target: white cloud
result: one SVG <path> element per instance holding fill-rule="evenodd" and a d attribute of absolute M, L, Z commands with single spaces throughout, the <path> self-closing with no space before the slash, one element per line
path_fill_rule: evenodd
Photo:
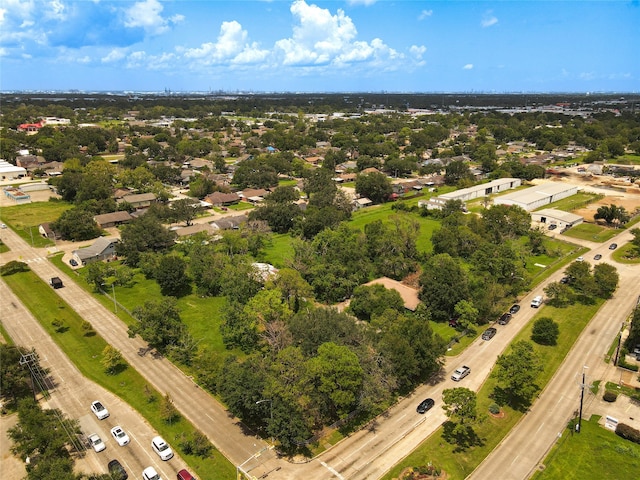
<path fill-rule="evenodd" d="M 118 61 L 126 57 L 126 51 L 127 50 L 118 48 L 112 50 L 105 56 L 101 58 L 101 62 L 105 63 L 109 63 Z"/>
<path fill-rule="evenodd" d="M 596 74 L 593 72 L 583 72 L 579 74 L 579 78 L 583 80 L 592 80 L 596 78 Z"/>
<path fill-rule="evenodd" d="M 5 48 L 1 47 L 0 48 L 0 57 L 6 56 L 8 54 Z"/>
<path fill-rule="evenodd" d="M 185 16 L 179 15 L 175 15 L 168 19 L 161 16 L 164 7 L 160 4 L 158 0 L 144 0 L 135 4 L 125 11 L 125 26 L 132 28 L 143 28 L 147 33 L 157 35 L 168 31 L 170 23 L 176 23 L 183 20 Z"/>
<path fill-rule="evenodd" d="M 30 20 L 24 20 L 20 26 L 20 28 L 27 28 L 32 27 L 35 23 L 34 21 Z"/>
<path fill-rule="evenodd" d="M 374 4 L 378 0 L 348 0 L 348 4 L 351 5 L 362 5 L 369 6 Z"/>
<path fill-rule="evenodd" d="M 83 64 L 87 64 L 90 63 L 91 59 L 89 56 L 84 56 L 76 59 L 76 62 Z"/>
<path fill-rule="evenodd" d="M 58 20 L 64 20 L 66 17 L 66 6 L 59 0 L 51 0 L 46 6 L 45 14 L 51 18 Z"/>
<path fill-rule="evenodd" d="M 422 55 L 426 52 L 427 48 L 423 45 L 419 46 L 413 44 L 410 48 L 410 53 L 412 53 L 415 57 L 420 58 L 422 58 Z"/>
<path fill-rule="evenodd" d="M 418 15 L 418 20 L 424 20 L 424 19 L 429 17 L 432 16 L 433 12 L 433 10 L 422 10 L 419 16 Z"/>
<path fill-rule="evenodd" d="M 462 67 L 465 70 L 470 70 L 474 68 L 474 65 L 472 64 L 467 64 Z"/>
<path fill-rule="evenodd" d="M 498 23 L 498 19 L 494 16 L 492 11 L 490 10 L 486 12 L 485 12 L 481 21 L 481 26 L 484 28 L 490 27 L 497 24 Z"/>
<path fill-rule="evenodd" d="M 184 52 L 185 58 L 202 60 L 202 64 L 222 64 L 227 63 L 244 64 L 253 63 L 264 60 L 269 54 L 269 50 L 261 50 L 256 42 L 250 44 L 247 42 L 248 34 L 237 21 L 222 22 L 216 43 L 211 42 L 202 44 L 199 48 L 187 49 Z"/>
<path fill-rule="evenodd" d="M 314 4 L 309 5 L 303 0 L 295 0 L 291 6 L 290 10 L 296 20 L 292 36 L 288 38 L 279 40 L 275 43 L 275 51 L 277 59 L 285 66 L 319 66 L 328 65 L 343 66 L 350 63 L 368 61 L 375 65 L 379 65 L 390 59 L 402 58 L 401 54 L 388 46 L 380 39 L 375 39 L 370 42 L 362 41 L 356 41 L 357 30 L 351 18 L 346 15 L 342 9 L 338 9 L 335 15 L 331 14 L 329 10 L 321 8 Z"/>

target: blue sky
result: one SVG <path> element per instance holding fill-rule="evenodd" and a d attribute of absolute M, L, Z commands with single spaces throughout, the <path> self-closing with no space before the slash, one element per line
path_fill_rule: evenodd
<path fill-rule="evenodd" d="M 640 1 L 466 1 L 356 0 L 334 1 L 292 0 L 255 1 L 247 0 L 0 0 L 0 90 L 68 90 L 197 91 L 312 92 L 325 91 L 456 92 L 640 92 Z"/>

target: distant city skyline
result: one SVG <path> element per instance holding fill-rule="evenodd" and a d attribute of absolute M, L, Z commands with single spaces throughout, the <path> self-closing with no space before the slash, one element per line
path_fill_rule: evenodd
<path fill-rule="evenodd" d="M 169 0 L 0 0 L 0 91 L 86 91 L 195 92 L 199 91 L 286 92 L 492 92 L 640 92 L 640 1 L 465 1 L 353 0 L 342 1 L 280 0 Z"/>

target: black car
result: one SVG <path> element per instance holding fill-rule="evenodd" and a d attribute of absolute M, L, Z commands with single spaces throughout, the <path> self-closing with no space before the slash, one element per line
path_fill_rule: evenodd
<path fill-rule="evenodd" d="M 76 260 L 74 259 L 70 259 L 69 262 L 71 266 L 78 266 L 78 264 Z"/>
<path fill-rule="evenodd" d="M 504 325 L 508 324 L 511 319 L 512 315 L 511 313 L 504 313 L 499 319 L 497 324 Z"/>
<path fill-rule="evenodd" d="M 601 254 L 597 254 L 594 256 L 594 260 L 596 260 L 596 261 L 601 259 L 602 257 L 602 255 Z"/>
<path fill-rule="evenodd" d="M 487 341 L 491 339 L 497 333 L 497 329 L 492 327 L 485 330 L 485 331 L 482 335 L 482 339 Z"/>
<path fill-rule="evenodd" d="M 434 400 L 430 398 L 427 398 L 420 403 L 417 408 L 417 412 L 421 414 L 424 414 L 434 406 Z"/>
<path fill-rule="evenodd" d="M 614 250 L 616 249 L 618 245 L 616 243 L 612 243 L 609 247 L 610 250 Z"/>
<path fill-rule="evenodd" d="M 509 313 L 512 314 L 512 315 L 517 313 L 520 309 L 520 305 L 516 304 L 515 304 L 511 306 L 509 310 Z"/>
<path fill-rule="evenodd" d="M 570 282 L 570 278 L 567 276 L 563 276 L 560 281 L 560 283 L 565 284 L 571 283 Z"/>
<path fill-rule="evenodd" d="M 108 470 L 110 474 L 114 480 L 128 480 L 128 475 L 121 463 L 117 460 L 113 459 L 108 464 Z"/>
<path fill-rule="evenodd" d="M 550 225 L 549 225 L 548 229 L 551 230 L 553 230 L 557 228 L 557 224 L 552 224 Z"/>

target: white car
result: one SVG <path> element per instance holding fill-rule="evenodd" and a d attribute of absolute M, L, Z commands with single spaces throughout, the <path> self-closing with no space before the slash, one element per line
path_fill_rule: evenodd
<path fill-rule="evenodd" d="M 453 373 L 451 377 L 452 380 L 456 381 L 460 381 L 470 373 L 470 367 L 466 366 L 461 366 L 456 369 Z"/>
<path fill-rule="evenodd" d="M 161 480 L 161 478 L 157 472 L 154 468 L 150 466 L 144 469 L 142 474 L 144 480 Z"/>
<path fill-rule="evenodd" d="M 125 432 L 120 426 L 116 426 L 111 429 L 111 433 L 114 438 L 120 446 L 124 446 L 128 444 L 130 441 L 129 437 Z"/>
<path fill-rule="evenodd" d="M 163 438 L 159 436 L 155 436 L 152 440 L 151 444 L 152 448 L 159 456 L 163 461 L 169 460 L 173 457 L 173 453 L 169 445 L 165 442 Z"/>
<path fill-rule="evenodd" d="M 98 435 L 94 433 L 88 436 L 88 439 L 92 447 L 95 451 L 96 452 L 100 452 L 106 449 L 106 446 L 102 440 Z"/>
<path fill-rule="evenodd" d="M 110 416 L 108 411 L 100 401 L 94 401 L 91 405 L 91 409 L 96 416 L 99 420 L 102 420 Z"/>

